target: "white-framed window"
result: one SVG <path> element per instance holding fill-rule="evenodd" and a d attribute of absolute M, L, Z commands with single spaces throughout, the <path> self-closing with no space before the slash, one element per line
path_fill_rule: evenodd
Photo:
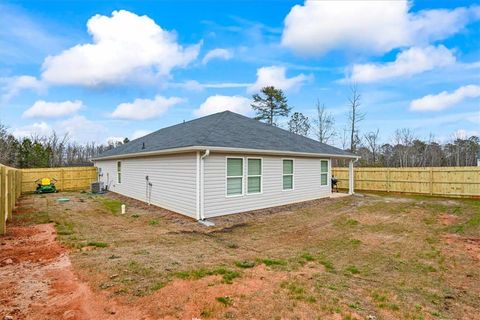
<path fill-rule="evenodd" d="M 262 158 L 247 158 L 247 194 L 262 193 Z"/>
<path fill-rule="evenodd" d="M 328 186 L 328 178 L 329 168 L 328 160 L 320 160 L 321 181 L 321 186 Z"/>
<path fill-rule="evenodd" d="M 283 186 L 283 190 L 293 190 L 294 188 L 294 163 L 293 159 L 283 159 L 283 177 L 282 182 Z"/>
<path fill-rule="evenodd" d="M 226 196 L 239 196 L 243 195 L 243 158 L 239 158 L 227 157 L 226 166 Z"/>
<path fill-rule="evenodd" d="M 117 183 L 121 184 L 122 178 L 121 174 L 122 168 L 122 163 L 121 161 L 117 161 Z"/>

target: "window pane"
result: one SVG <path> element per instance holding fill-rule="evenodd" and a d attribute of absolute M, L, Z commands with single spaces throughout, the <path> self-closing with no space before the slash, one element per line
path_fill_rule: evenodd
<path fill-rule="evenodd" d="M 227 159 L 227 176 L 242 176 L 243 174 L 243 159 L 229 159 L 231 158 Z"/>
<path fill-rule="evenodd" d="M 257 193 L 261 192 L 261 178 L 259 177 L 249 177 L 248 180 L 248 193 Z"/>
<path fill-rule="evenodd" d="M 321 163 L 321 172 L 324 173 L 328 173 L 328 161 L 324 160 L 322 160 Z"/>
<path fill-rule="evenodd" d="M 242 194 L 242 178 L 227 178 L 227 195 L 238 195 Z"/>
<path fill-rule="evenodd" d="M 118 178 L 117 176 L 118 182 L 119 183 L 121 183 L 121 173 L 118 173 Z"/>
<path fill-rule="evenodd" d="M 248 159 L 248 175 L 261 175 L 261 159 Z"/>
<path fill-rule="evenodd" d="M 117 171 L 121 171 L 121 163 L 119 160 L 117 163 Z"/>
<path fill-rule="evenodd" d="M 285 175 L 287 176 L 283 176 L 283 189 L 286 190 L 293 189 L 293 176 L 289 175 Z"/>
<path fill-rule="evenodd" d="M 328 185 L 328 174 L 326 173 L 322 173 L 321 176 L 321 185 Z"/>
<path fill-rule="evenodd" d="M 283 160 L 283 174 L 292 174 L 293 172 L 293 160 Z"/>

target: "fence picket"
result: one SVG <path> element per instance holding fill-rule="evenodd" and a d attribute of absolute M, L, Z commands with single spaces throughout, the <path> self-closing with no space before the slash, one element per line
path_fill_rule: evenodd
<path fill-rule="evenodd" d="M 396 192 L 403 193 L 412 193 L 451 197 L 480 197 L 480 167 L 430 167 L 386 168 L 380 167 L 370 168 L 358 167 L 354 169 L 355 181 L 355 190 L 364 191 Z M 339 182 L 339 188 L 348 189 L 348 168 L 342 168 L 336 167 L 331 169 Z"/>

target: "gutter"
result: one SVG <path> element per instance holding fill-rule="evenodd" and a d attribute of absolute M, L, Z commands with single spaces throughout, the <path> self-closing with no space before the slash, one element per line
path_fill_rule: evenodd
<path fill-rule="evenodd" d="M 270 150 L 259 149 L 239 148 L 222 147 L 200 146 L 188 146 L 190 147 L 173 148 L 169 149 L 152 151 L 133 153 L 101 157 L 93 158 L 90 160 L 97 161 L 119 159 L 153 156 L 158 155 L 171 154 L 202 151 L 232 153 L 238 153 L 278 155 L 290 155 L 295 156 L 316 157 L 320 158 L 325 157 L 341 159 L 359 159 L 360 157 L 356 155 L 347 155 L 323 153 L 298 152 L 292 151 Z"/>

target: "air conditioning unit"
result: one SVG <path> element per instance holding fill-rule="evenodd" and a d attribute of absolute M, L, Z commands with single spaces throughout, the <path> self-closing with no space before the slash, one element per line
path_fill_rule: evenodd
<path fill-rule="evenodd" d="M 104 189 L 104 183 L 102 182 L 95 182 L 91 184 L 91 192 L 94 193 L 103 193 Z"/>

